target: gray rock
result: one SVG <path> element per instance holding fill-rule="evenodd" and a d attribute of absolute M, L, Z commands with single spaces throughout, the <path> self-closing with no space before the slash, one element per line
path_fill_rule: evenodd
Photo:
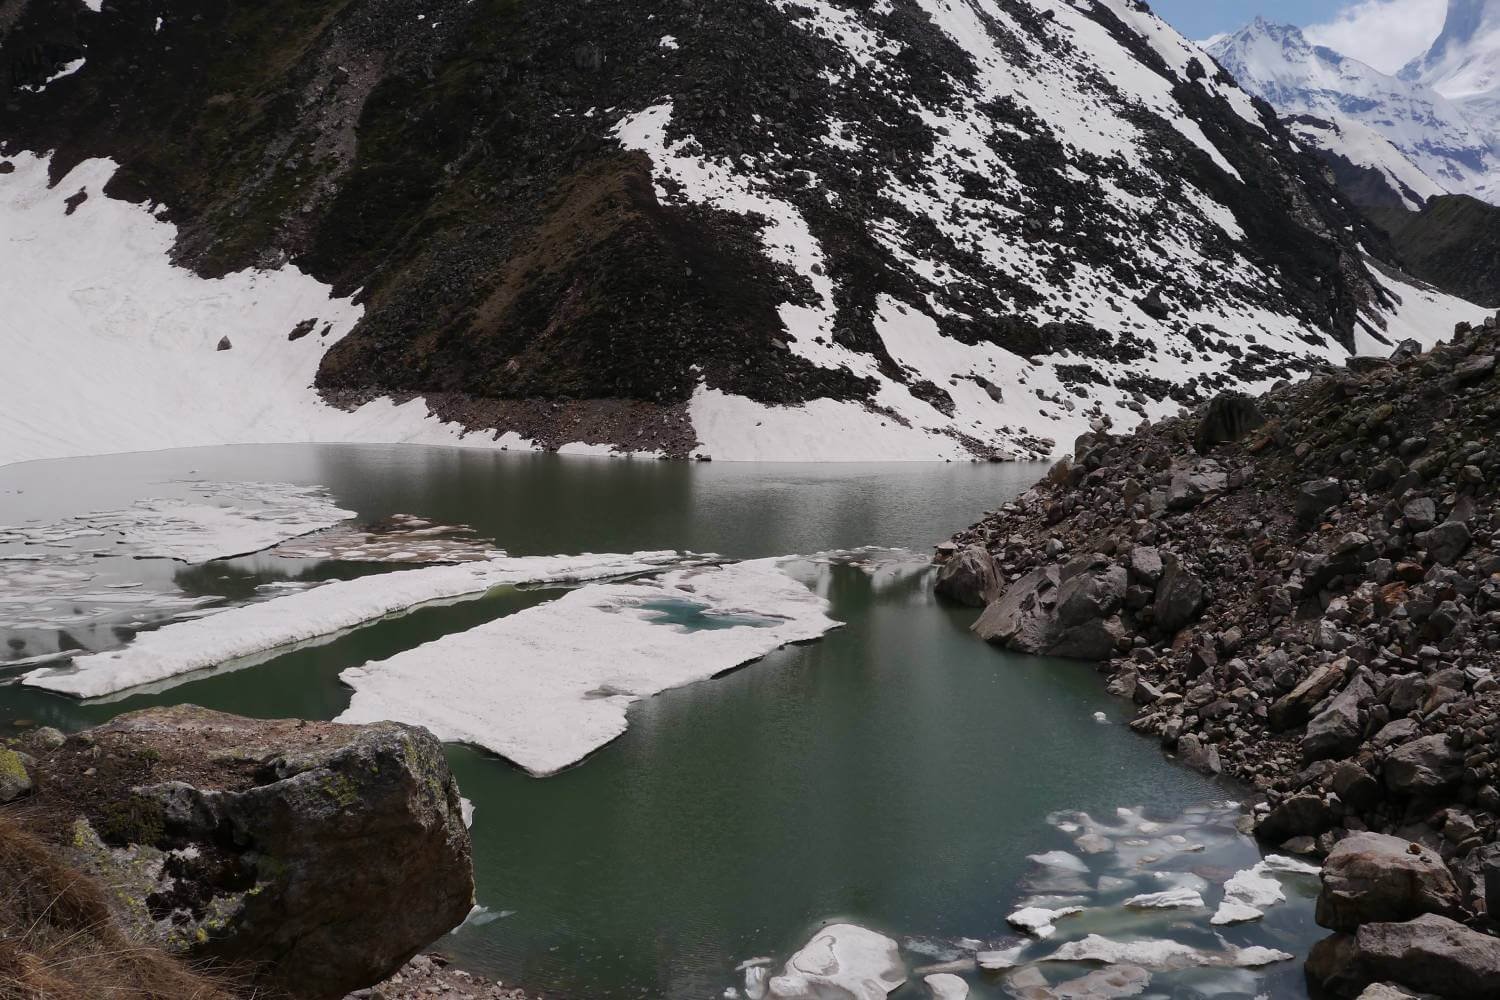
<path fill-rule="evenodd" d="M 216 348 L 216 351 L 221 352 L 232 350 L 232 344 L 229 337 L 225 336 L 218 341 Z"/>
<path fill-rule="evenodd" d="M 1324 513 L 1343 499 L 1343 490 L 1339 480 L 1328 478 L 1304 482 L 1298 490 L 1295 502 L 1295 512 L 1298 520 L 1306 524 L 1314 522 Z"/>
<path fill-rule="evenodd" d="M 1356 832 L 1341 840 L 1329 854 L 1321 873 L 1322 887 L 1317 903 L 1316 918 L 1319 925 L 1337 931 L 1353 931 L 1364 924 L 1410 920 L 1424 914 L 1433 913 L 1456 916 L 1461 914 L 1462 897 L 1452 874 L 1437 853 L 1403 839 L 1372 832 Z"/>
<path fill-rule="evenodd" d="M 1218 752 L 1214 746 L 1202 742 L 1196 735 L 1189 734 L 1182 737 L 1178 742 L 1177 751 L 1180 759 L 1184 765 L 1203 774 L 1213 776 L 1222 773 L 1222 766 Z"/>
<path fill-rule="evenodd" d="M 1297 727 L 1308 721 L 1315 706 L 1342 681 L 1349 662 L 1348 657 L 1342 657 L 1334 662 L 1317 667 L 1290 692 L 1271 705 L 1268 718 L 1273 731 L 1283 731 Z"/>
<path fill-rule="evenodd" d="M 936 593 L 962 604 L 974 607 L 985 607 L 1001 593 L 1002 585 L 999 570 L 993 557 L 983 546 L 970 545 L 949 558 L 939 567 L 935 587 Z"/>
<path fill-rule="evenodd" d="M 1210 403 L 1204 416 L 1200 422 L 1195 437 L 1195 447 L 1201 453 L 1206 453 L 1217 445 L 1239 441 L 1253 430 L 1264 425 L 1266 420 L 1254 400 L 1240 393 L 1226 392 L 1215 397 Z"/>
<path fill-rule="evenodd" d="M 1440 565 L 1448 565 L 1468 550 L 1471 543 L 1471 534 L 1469 528 L 1461 522 L 1450 520 L 1416 536 L 1416 544 L 1427 551 L 1429 556 Z"/>
<path fill-rule="evenodd" d="M 1054 640 L 1055 607 L 1060 580 L 1060 569 L 1057 565 L 1033 570 L 1007 586 L 999 597 L 986 608 L 972 628 L 977 635 L 986 641 L 1031 653 L 1044 653 Z"/>
<path fill-rule="evenodd" d="M 1331 807 L 1320 796 L 1313 794 L 1300 794 L 1286 798 L 1261 820 L 1256 830 L 1258 836 L 1273 844 L 1279 844 L 1298 836 L 1316 837 L 1338 825 L 1338 818 Z"/>
<path fill-rule="evenodd" d="M 1406 796 L 1419 797 L 1435 794 L 1457 783 L 1462 775 L 1463 753 L 1451 745 L 1448 735 L 1440 733 L 1416 739 L 1402 745 L 1390 753 L 1384 764 L 1384 777 L 1386 786 L 1391 792 Z"/>
<path fill-rule="evenodd" d="M 30 736 L 29 741 L 30 746 L 40 752 L 50 751 L 62 746 L 66 741 L 65 735 L 58 729 L 48 726 L 43 726 L 34 731 Z"/>
<path fill-rule="evenodd" d="M 1175 632 L 1194 621 L 1202 610 L 1205 600 L 1205 589 L 1201 580 L 1183 567 L 1179 560 L 1174 559 L 1166 567 L 1157 586 L 1153 610 L 1153 619 L 1157 627 L 1167 632 Z"/>
<path fill-rule="evenodd" d="M 217 962 L 243 969 L 258 993 L 322 1000 L 381 982 L 415 954 L 462 921 L 472 905 L 473 885 L 469 835 L 462 819 L 459 795 L 440 742 L 425 730 L 389 723 L 351 727 L 319 722 L 250 720 L 189 706 L 130 713 L 89 732 L 91 746 L 76 737 L 44 760 L 42 776 L 58 810 L 64 797 L 79 814 L 66 847 L 76 864 L 116 890 L 132 934 L 196 961 Z M 90 773 L 96 760 L 138 760 L 149 755 L 153 785 L 132 787 L 95 780 Z M 167 915 L 146 900 L 161 894 L 184 902 Z"/>
<path fill-rule="evenodd" d="M 1444 916 L 1428 914 L 1407 922 L 1366 924 L 1353 934 L 1336 934 L 1315 944 L 1305 966 L 1309 980 L 1336 998 L 1353 998 L 1375 983 L 1396 983 L 1411 990 L 1436 994 L 1449 1000 L 1481 1000 L 1495 996 L 1495 983 L 1500 980 L 1500 940 L 1470 929 Z"/>
<path fill-rule="evenodd" d="M 1222 491 L 1226 483 L 1226 476 L 1221 470 L 1210 468 L 1196 468 L 1189 470 L 1181 470 L 1174 474 L 1168 487 L 1166 501 L 1167 510 L 1182 511 L 1191 509 L 1199 505 L 1212 494 Z"/>
<path fill-rule="evenodd" d="M 1005 589 L 1000 598 L 989 606 L 972 628 L 984 640 L 1023 652 L 1087 660 L 1102 660 L 1111 657 L 1127 635 L 1117 615 L 1126 591 L 1126 569 L 1097 557 L 1087 557 L 1072 561 L 1066 568 L 1052 567 L 1033 571 Z"/>
<path fill-rule="evenodd" d="M 1496 368 L 1496 358 L 1492 355 L 1483 355 L 1474 357 L 1458 366 L 1454 371 L 1454 376 L 1462 386 L 1483 381 L 1492 377 Z"/>
<path fill-rule="evenodd" d="M 1348 756 L 1358 749 L 1363 731 L 1360 722 L 1360 708 L 1375 698 L 1374 692 L 1363 679 L 1356 678 L 1319 714 L 1311 720 L 1301 744 L 1304 762 L 1328 759 L 1340 759 Z"/>
<path fill-rule="evenodd" d="M 1420 497 L 1407 502 L 1402 508 L 1402 514 L 1408 527 L 1415 532 L 1426 531 L 1437 524 L 1437 512 L 1436 505 L 1433 499 L 1429 497 Z"/>
<path fill-rule="evenodd" d="M 1391 355 L 1390 360 L 1398 363 L 1419 356 L 1423 353 L 1420 342 L 1413 339 L 1405 339 L 1399 342 Z"/>
<path fill-rule="evenodd" d="M 1131 551 L 1129 557 L 1129 572 L 1144 582 L 1154 587 L 1159 580 L 1163 571 L 1163 561 L 1159 550 L 1151 546 L 1136 546 Z"/>

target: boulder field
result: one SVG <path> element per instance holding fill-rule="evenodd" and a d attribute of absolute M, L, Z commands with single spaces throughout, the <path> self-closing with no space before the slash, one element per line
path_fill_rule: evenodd
<path fill-rule="evenodd" d="M 1336 996 L 1388 988 L 1397 954 L 1420 955 L 1435 969 L 1457 954 L 1475 958 L 1412 986 L 1437 996 L 1466 997 L 1489 974 L 1491 914 L 1500 908 L 1500 446 L 1499 317 L 1489 317 L 1425 353 L 1412 341 L 1397 345 L 1389 359 L 1356 358 L 1298 384 L 1279 383 L 1259 399 L 1227 394 L 1178 416 L 1117 436 L 1100 422 L 1032 489 L 939 547 L 938 592 L 983 609 L 973 629 L 982 639 L 1019 652 L 1096 661 L 1114 693 L 1140 707 L 1132 726 L 1194 768 L 1251 786 L 1251 819 L 1260 838 L 1290 852 L 1330 857 L 1318 920 L 1337 934 L 1315 956 L 1316 977 Z"/>
<path fill-rule="evenodd" d="M 324 1000 L 378 983 L 464 919 L 474 899 L 471 850 L 457 788 L 438 740 L 425 730 L 389 723 L 353 727 L 322 722 L 252 720 L 190 706 L 130 712 L 101 727 L 71 735 L 39 729 L 14 756 L 25 766 L 30 793 L 7 806 L 6 817 L 53 850 L 62 861 L 106 890 L 113 921 L 132 942 L 158 947 L 260 995 Z"/>

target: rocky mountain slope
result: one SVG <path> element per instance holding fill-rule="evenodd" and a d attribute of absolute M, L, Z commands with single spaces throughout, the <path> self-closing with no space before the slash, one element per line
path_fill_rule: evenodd
<path fill-rule="evenodd" d="M 1047 455 L 1094 419 L 1128 423 L 1233 385 L 1262 384 L 1403 335 L 1460 305 L 1366 266 L 1359 245 L 1379 254 L 1381 241 L 1342 203 L 1274 116 L 1135 0 L 923 0 L 592 4 L 577 0 L 273 0 L 252 6 L 167 0 L 0 0 L 0 212 L 14 238 L 0 245 L 0 278 L 27 306 L 0 334 L 18 390 L 0 403 L 1 460 L 227 440 L 354 439 L 452 440 L 465 427 L 514 446 L 591 445 L 724 458 L 912 458 Z M 62 370 L 76 389 L 61 400 L 47 388 Z"/>
<path fill-rule="evenodd" d="M 1500 410 L 1500 329 L 1492 316 L 1424 355 L 1414 343 L 1401 345 L 1390 361 L 1365 359 L 1256 399 L 1231 395 L 1128 436 L 1088 433 L 1036 488 L 955 538 L 938 580 L 941 593 L 987 607 L 975 626 L 979 636 L 1021 651 L 1098 660 L 1111 676 L 1110 689 L 1141 707 L 1133 726 L 1197 769 L 1239 778 L 1257 790 L 1254 816 L 1260 837 L 1293 851 L 1326 852 L 1345 833 L 1367 829 L 1393 833 L 1440 853 L 1459 881 L 1453 908 L 1484 914 L 1486 869 L 1500 863 L 1500 523 L 1500 452 L 1493 433 Z"/>

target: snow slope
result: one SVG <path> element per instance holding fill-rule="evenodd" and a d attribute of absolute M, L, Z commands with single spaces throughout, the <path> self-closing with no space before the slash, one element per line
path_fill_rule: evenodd
<path fill-rule="evenodd" d="M 1403 68 L 1399 74 L 1401 78 L 1429 87 L 1461 104 L 1479 98 L 1500 96 L 1500 5 L 1491 0 L 1449 0 L 1444 29 L 1427 52 Z M 1490 125 L 1500 125 L 1500 121 L 1490 121 Z"/>
<path fill-rule="evenodd" d="M 1451 193 L 1447 189 L 1425 173 L 1386 137 L 1374 128 L 1349 118 L 1340 118 L 1329 121 L 1303 117 L 1289 121 L 1288 127 L 1304 145 L 1342 158 L 1357 166 L 1378 171 L 1406 208 L 1419 212 L 1429 198 Z"/>
<path fill-rule="evenodd" d="M 34 459 L 232 443 L 320 441 L 401 442 L 525 446 L 521 440 L 464 439 L 461 428 L 433 420 L 419 399 L 398 406 L 381 399 L 348 413 L 322 402 L 311 385 L 324 350 L 353 327 L 362 310 L 291 266 L 206 280 L 169 262 L 176 229 L 141 206 L 104 197 L 101 190 L 116 168 L 106 160 L 86 161 L 49 189 L 45 158 L 24 154 L 0 159 L 16 169 L 0 175 L 0 357 L 5 361 L 5 389 L 0 394 L 0 465 Z M 289 342 L 290 331 L 308 319 L 316 321 L 313 333 Z M 80 191 L 89 197 L 71 209 L 66 201 Z M 225 337 L 231 349 L 216 349 Z"/>
<path fill-rule="evenodd" d="M 678 562 L 682 557 L 674 552 L 644 552 L 624 555 L 495 558 L 482 562 L 401 571 L 339 581 L 260 603 L 233 608 L 209 618 L 176 623 L 142 634 L 124 649 L 78 657 L 70 667 L 35 670 L 22 680 L 26 685 L 84 698 L 101 697 L 143 685 L 158 683 L 288 645 L 320 638 L 388 615 L 402 613 L 420 604 L 481 594 L 499 586 L 542 583 L 565 584 L 650 571 Z"/>
<path fill-rule="evenodd" d="M 724 566 L 683 569 L 639 582 L 588 586 L 550 602 L 342 673 L 340 678 L 356 690 L 349 708 L 337 721 L 355 723 L 390 720 L 425 726 L 446 741 L 471 743 L 501 755 L 541 777 L 575 764 L 626 731 L 628 706 L 663 690 L 710 678 L 786 645 L 815 639 L 840 624 L 827 616 L 827 602 L 781 570 L 775 558 Z"/>
<path fill-rule="evenodd" d="M 1500 198 L 1500 154 L 1482 122 L 1476 122 L 1442 92 L 1418 80 L 1397 78 L 1325 47 L 1310 44 L 1298 28 L 1257 20 L 1212 45 L 1209 52 L 1242 86 L 1268 101 L 1285 115 L 1305 114 L 1337 123 L 1356 122 L 1381 135 L 1446 192 L 1468 194 L 1493 202 Z M 1369 152 L 1369 142 L 1358 136 L 1350 141 Z"/>

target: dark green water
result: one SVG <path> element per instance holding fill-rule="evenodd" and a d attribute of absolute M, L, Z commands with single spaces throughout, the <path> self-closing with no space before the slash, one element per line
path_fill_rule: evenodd
<path fill-rule="evenodd" d="M 1126 716 L 1089 667 L 1005 655 L 973 640 L 966 630 L 975 613 L 934 603 L 926 573 L 893 563 L 880 570 L 826 563 L 807 567 L 844 628 L 710 682 L 665 693 L 632 708 L 628 733 L 574 770 L 540 781 L 480 752 L 455 746 L 449 755 L 464 793 L 477 807 L 473 829 L 481 915 L 439 945 L 473 970 L 577 1000 L 610 997 L 711 998 L 737 982 L 733 966 L 756 955 L 785 956 L 831 917 L 854 920 L 903 938 L 1008 938 L 1004 918 L 1032 867 L 1025 855 L 1072 846 L 1046 819 L 1060 809 L 1111 817 L 1117 806 L 1142 806 L 1161 819 L 1227 794 L 1225 789 L 1175 766 L 1123 726 Z M 209 449 L 23 465 L 0 469 L 0 524 L 124 504 L 178 478 L 319 483 L 366 519 L 402 512 L 473 526 L 516 555 L 682 548 L 741 557 L 810 553 L 872 545 L 928 550 L 934 542 L 1025 488 L 1039 468 L 983 465 L 769 466 L 611 461 L 410 448 L 301 446 Z M 249 715 L 332 718 L 349 703 L 338 671 L 551 599 L 558 591 L 509 591 L 387 620 L 246 669 L 104 704 L 83 704 L 16 686 L 0 688 L 0 723 L 22 719 L 76 729 L 144 705 L 187 701 Z M 140 574 L 238 593 L 274 573 L 264 557 L 233 561 L 211 572 L 142 562 Z M 1300 952 L 1311 938 L 1304 905 L 1284 907 L 1264 924 L 1225 932 L 1237 944 L 1274 943 Z M 1255 860 L 1254 847 L 1241 838 L 1196 861 L 1222 875 Z M 1277 998 L 1303 996 L 1299 973 L 1288 962 L 1256 987 Z M 1188 976 L 1166 996 L 1242 995 Z M 347 576 L 355 567 L 298 564 L 294 572 Z M 692 607 L 656 609 L 694 628 Z M 999 989 L 976 981 L 976 996 L 1001 996 Z M 919 981 L 900 996 L 922 996 Z"/>

